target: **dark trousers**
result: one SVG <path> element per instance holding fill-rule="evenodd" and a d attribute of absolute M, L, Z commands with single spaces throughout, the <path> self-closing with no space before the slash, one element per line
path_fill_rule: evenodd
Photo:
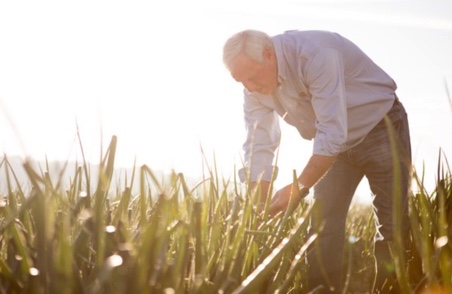
<path fill-rule="evenodd" d="M 340 154 L 332 167 L 315 187 L 314 196 L 318 210 L 314 212 L 312 219 L 312 230 L 316 231 L 319 225 L 322 229 L 316 243 L 312 247 L 307 257 L 308 267 L 308 289 L 324 288 L 320 293 L 342 293 L 342 280 L 343 256 L 345 240 L 346 219 L 353 196 L 358 185 L 364 176 L 368 179 L 371 191 L 374 195 L 373 205 L 378 225 L 378 230 L 375 240 L 375 247 L 376 273 L 374 291 L 384 293 L 397 292 L 398 287 L 393 263 L 390 251 L 390 247 L 394 240 L 394 227 L 393 210 L 395 197 L 394 192 L 394 180 L 397 176 L 396 171 L 400 169 L 401 175 L 396 184 L 400 186 L 399 195 L 401 206 L 397 213 L 401 216 L 404 235 L 402 239 L 407 240 L 409 228 L 408 211 L 408 198 L 410 181 L 411 159 L 411 150 L 409 129 L 406 111 L 397 98 L 394 105 L 387 115 L 393 126 L 398 147 L 397 152 L 399 158 L 398 165 L 399 169 L 395 169 L 393 154 L 389 132 L 384 120 L 379 123 L 366 137 L 360 144 Z"/>

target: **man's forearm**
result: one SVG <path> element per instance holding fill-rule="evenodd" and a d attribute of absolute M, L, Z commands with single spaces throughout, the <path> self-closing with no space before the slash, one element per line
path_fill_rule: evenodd
<path fill-rule="evenodd" d="M 334 156 L 327 156 L 317 155 L 313 154 L 311 157 L 306 166 L 299 177 L 299 182 L 308 188 L 312 187 L 319 181 L 332 165 L 337 158 Z"/>

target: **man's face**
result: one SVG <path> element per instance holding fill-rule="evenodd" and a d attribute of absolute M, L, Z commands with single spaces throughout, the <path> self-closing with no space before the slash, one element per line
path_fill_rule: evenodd
<path fill-rule="evenodd" d="M 276 57 L 273 50 L 265 49 L 263 55 L 263 60 L 262 64 L 249 58 L 243 54 L 237 56 L 234 61 L 234 65 L 231 69 L 231 74 L 236 81 L 242 83 L 247 90 L 251 92 L 256 92 L 267 95 L 272 93 L 278 85 L 277 74 L 277 66 Z"/>

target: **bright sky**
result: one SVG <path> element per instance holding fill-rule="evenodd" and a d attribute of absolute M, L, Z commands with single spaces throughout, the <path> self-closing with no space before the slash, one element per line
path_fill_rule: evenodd
<path fill-rule="evenodd" d="M 102 140 L 105 148 L 113 135 L 118 136 L 117 166 L 131 166 L 136 158 L 139 164 L 146 164 L 155 170 L 173 168 L 188 175 L 201 176 L 203 163 L 201 147 L 210 166 L 215 162 L 223 176 L 229 178 L 241 161 L 241 147 L 244 137 L 241 87 L 232 80 L 221 61 L 223 43 L 232 34 L 242 29 L 253 28 L 275 34 L 291 29 L 319 29 L 335 31 L 357 43 L 370 57 L 393 77 L 399 86 L 398 95 L 407 108 L 411 125 L 414 163 L 418 170 L 426 166 L 426 180 L 434 184 L 439 148 L 443 149 L 447 157 L 452 158 L 452 107 L 446 93 L 446 84 L 452 94 L 452 1 L 419 1 L 277 1 L 231 1 L 175 0 L 171 1 L 1 1 L 0 7 L 0 153 L 62 160 L 81 159 L 75 130 L 78 123 L 87 158 L 98 163 Z M 293 168 L 300 172 L 310 155 L 313 143 L 301 140 L 294 129 L 283 125 L 283 135 L 279 158 L 280 176 L 277 182 L 281 185 L 290 182 Z"/>

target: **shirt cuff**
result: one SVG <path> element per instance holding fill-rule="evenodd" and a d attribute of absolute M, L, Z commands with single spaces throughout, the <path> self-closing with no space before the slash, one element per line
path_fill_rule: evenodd
<path fill-rule="evenodd" d="M 266 181 L 271 182 L 271 181 L 276 179 L 278 174 L 278 167 L 276 166 L 268 166 L 264 168 L 252 168 L 250 174 L 250 170 L 247 168 L 243 168 L 238 171 L 239 178 L 241 182 L 246 182 L 248 174 L 249 174 L 249 178 L 250 182 L 262 181 Z"/>

